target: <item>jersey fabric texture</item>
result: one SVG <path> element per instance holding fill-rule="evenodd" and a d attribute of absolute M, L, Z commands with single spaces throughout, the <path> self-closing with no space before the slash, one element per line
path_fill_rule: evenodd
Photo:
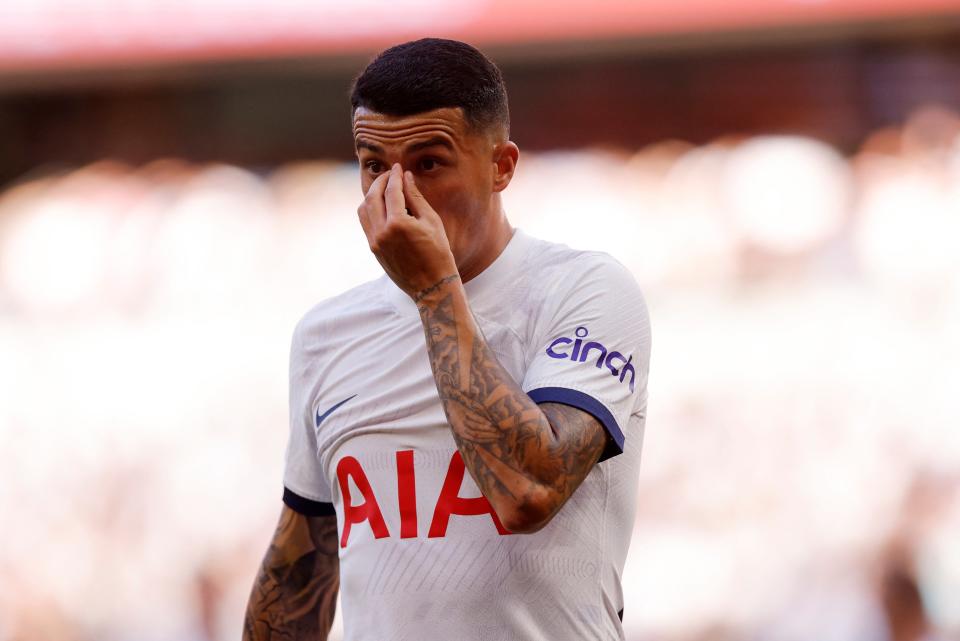
<path fill-rule="evenodd" d="M 604 425 L 612 441 L 602 458 L 551 522 L 534 534 L 507 533 L 463 465 L 437 393 L 417 306 L 385 275 L 311 308 L 294 330 L 290 362 L 290 432 L 284 476 L 284 502 L 303 513 L 316 515 L 336 511 L 339 531 L 342 612 L 346 641 L 456 640 L 469 641 L 623 639 L 621 577 L 633 526 L 646 408 L 650 336 L 647 308 L 633 276 L 605 253 L 579 251 L 530 237 L 518 229 L 503 252 L 487 269 L 464 285 L 477 324 L 501 364 L 535 402 L 564 403 L 589 412 Z"/>

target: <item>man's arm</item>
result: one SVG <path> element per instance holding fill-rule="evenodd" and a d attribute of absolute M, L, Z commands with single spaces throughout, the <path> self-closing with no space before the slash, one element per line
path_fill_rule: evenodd
<path fill-rule="evenodd" d="M 538 407 L 501 366 L 483 337 L 471 313 L 442 221 L 416 187 L 413 175 L 396 165 L 373 181 L 357 213 L 371 249 L 392 280 L 411 297 L 420 309 L 432 368 L 441 399 L 464 463 L 505 527 L 516 532 L 533 532 L 543 527 L 574 492 L 601 455 L 608 438 L 604 427 L 587 412 L 562 405 Z"/>
<path fill-rule="evenodd" d="M 573 407 L 551 403 L 537 404 L 531 400 L 498 361 L 482 335 L 471 313 L 463 287 L 458 278 L 446 278 L 415 296 L 425 331 L 429 355 L 440 397 L 464 463 L 507 529 L 517 532 L 533 532 L 545 526 L 576 489 L 599 459 L 610 437 L 602 426 L 592 415 Z"/>
<path fill-rule="evenodd" d="M 336 515 L 309 517 L 298 513 L 285 505 L 269 548 L 264 558 L 249 599 L 244 626 L 243 641 L 322 641 L 326 639 L 333 621 L 339 584 L 339 566 Z"/>

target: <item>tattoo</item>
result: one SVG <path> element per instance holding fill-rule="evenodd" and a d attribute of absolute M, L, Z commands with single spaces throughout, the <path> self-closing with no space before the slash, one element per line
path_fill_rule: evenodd
<path fill-rule="evenodd" d="M 284 506 L 279 523 L 256 579 L 248 603 L 244 625 L 243 641 L 322 641 L 326 639 L 333 621 L 339 584 L 339 564 L 336 516 L 306 517 Z"/>
<path fill-rule="evenodd" d="M 414 304 L 419 304 L 423 299 L 439 290 L 443 286 L 460 278 L 460 274 L 456 273 L 445 277 L 432 285 L 419 291 L 413 298 Z"/>
<path fill-rule="evenodd" d="M 419 306 L 435 381 L 461 456 L 481 490 L 494 507 L 508 505 L 518 506 L 517 513 L 530 515 L 534 527 L 542 526 L 557 512 L 597 462 L 609 438 L 605 430 L 594 417 L 574 407 L 551 403 L 539 406 L 531 400 L 498 361 L 479 331 L 461 290 L 448 293 Z"/>

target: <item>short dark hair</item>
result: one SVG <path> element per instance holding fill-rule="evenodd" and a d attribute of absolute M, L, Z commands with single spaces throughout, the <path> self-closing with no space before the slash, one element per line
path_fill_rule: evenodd
<path fill-rule="evenodd" d="M 505 132 L 509 132 L 509 112 L 505 85 L 500 71 L 495 64 L 476 48 L 460 41 L 432 38 L 425 38 L 390 47 L 375 57 L 355 80 L 351 92 L 352 113 L 361 107 L 392 116 L 406 116 L 446 107 L 461 107 L 468 124 L 476 130 L 486 130 L 501 125 Z"/>

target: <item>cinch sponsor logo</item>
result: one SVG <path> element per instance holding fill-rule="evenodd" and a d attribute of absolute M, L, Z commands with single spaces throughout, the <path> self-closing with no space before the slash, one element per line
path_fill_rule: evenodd
<path fill-rule="evenodd" d="M 596 367 L 601 369 L 604 365 L 609 369 L 612 375 L 618 377 L 620 382 L 624 382 L 628 373 L 630 374 L 629 385 L 631 394 L 634 390 L 635 370 L 631 364 L 632 355 L 627 358 L 618 351 L 610 351 L 601 343 L 595 341 L 583 342 L 588 335 L 587 327 L 580 326 L 575 329 L 576 338 L 562 337 L 556 338 L 546 349 L 547 356 L 557 359 L 567 359 L 577 362 L 585 362 L 590 359 L 596 358 Z M 572 351 L 568 346 L 572 344 Z"/>

